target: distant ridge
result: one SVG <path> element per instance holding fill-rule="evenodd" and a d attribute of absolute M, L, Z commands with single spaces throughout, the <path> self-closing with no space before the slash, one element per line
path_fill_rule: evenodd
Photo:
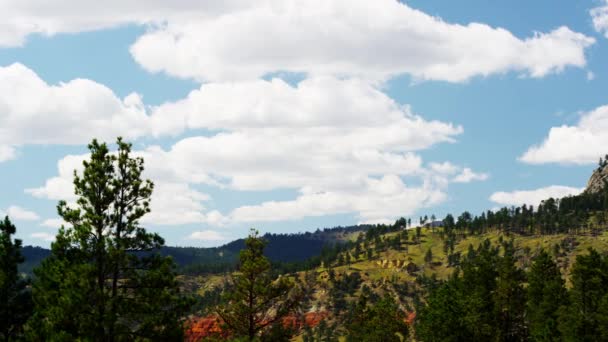
<path fill-rule="evenodd" d="M 361 231 L 365 231 L 371 227 L 370 225 L 349 226 L 318 229 L 312 232 L 285 234 L 272 234 L 268 233 L 263 236 L 268 242 L 265 252 L 266 256 L 273 262 L 300 262 L 321 254 L 323 249 L 343 242 L 347 234 Z M 242 238 L 230 242 L 218 247 L 182 247 L 166 246 L 161 249 L 161 255 L 172 256 L 180 268 L 188 268 L 207 269 L 211 272 L 221 272 L 230 270 L 236 265 L 240 249 L 244 248 L 244 239 Z M 44 259 L 50 255 L 50 250 L 42 247 L 26 246 L 23 249 L 23 254 L 26 260 L 20 267 L 21 272 L 31 274 L 36 266 Z"/>

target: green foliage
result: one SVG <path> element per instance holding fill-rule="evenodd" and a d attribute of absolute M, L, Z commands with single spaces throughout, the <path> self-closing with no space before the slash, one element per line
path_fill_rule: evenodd
<path fill-rule="evenodd" d="M 228 329 L 236 337 L 248 337 L 250 341 L 254 340 L 261 331 L 279 321 L 294 309 L 298 302 L 297 298 L 290 297 L 293 287 L 293 283 L 283 276 L 275 281 L 272 277 L 270 263 L 263 253 L 266 242 L 260 238 L 257 231 L 252 230 L 245 242 L 246 248 L 240 252 L 240 264 L 239 271 L 233 277 L 230 291 L 226 292 L 225 299 L 227 304 L 218 308 L 218 314 L 222 318 Z"/>
<path fill-rule="evenodd" d="M 426 253 L 424 257 L 424 259 L 425 263 L 430 264 L 433 260 L 433 255 L 431 249 L 432 248 L 429 248 Z"/>
<path fill-rule="evenodd" d="M 29 281 L 21 276 L 18 271 L 18 265 L 25 261 L 21 253 L 21 240 L 10 238 L 16 233 L 16 228 L 11 222 L 7 216 L 4 220 L 0 220 L 0 339 L 5 340 L 11 340 L 21 337 L 23 326 L 30 316 L 32 308 L 31 293 L 28 289 Z"/>
<path fill-rule="evenodd" d="M 393 299 L 388 296 L 387 295 L 372 306 L 367 305 L 366 297 L 362 297 L 354 310 L 352 317 L 346 326 L 347 332 L 346 341 L 365 341 L 376 342 L 403 341 L 408 335 L 408 328 L 405 322 L 405 316 Z"/>
<path fill-rule="evenodd" d="M 527 317 L 531 339 L 535 341 L 555 341 L 560 339 L 560 334 L 557 328 L 558 312 L 560 305 L 566 306 L 568 302 L 567 293 L 559 268 L 546 251 L 542 250 L 535 259 L 527 276 L 528 280 L 527 294 L 528 298 L 527 307 Z"/>
<path fill-rule="evenodd" d="M 559 329 L 562 333 L 565 341 L 603 341 L 608 340 L 606 333 L 606 316 L 608 296 L 608 260 L 600 255 L 597 251 L 590 249 L 588 255 L 579 255 L 573 268 L 571 275 L 572 288 L 570 292 L 570 304 L 561 308 L 559 320 Z"/>
<path fill-rule="evenodd" d="M 327 320 L 322 320 L 317 327 L 313 329 L 309 327 L 305 326 L 304 329 L 304 333 L 302 336 L 303 342 L 333 342 L 338 340 L 335 333 L 336 327 L 328 325 Z"/>
<path fill-rule="evenodd" d="M 492 247 L 487 239 L 477 250 L 471 251 L 463 262 L 462 269 L 462 275 L 457 270 L 449 280 L 432 291 L 427 300 L 427 305 L 420 307 L 416 328 L 417 337 L 424 341 L 489 341 L 495 339 L 498 333 L 500 321 L 497 315 L 495 300 L 503 296 L 496 296 L 498 272 L 497 267 L 499 259 L 498 250 Z"/>
<path fill-rule="evenodd" d="M 118 151 L 111 155 L 106 145 L 93 140 L 89 147 L 91 153 L 90 160 L 83 162 L 84 168 L 82 176 L 74 173 L 75 192 L 78 197 L 76 208 L 72 208 L 62 201 L 58 204 L 58 213 L 69 226 L 61 228 L 52 247 L 51 255 L 35 270 L 36 280 L 33 286 L 33 293 L 36 312 L 29 325 L 29 338 L 34 339 L 115 341 L 173 339 L 180 338 L 182 331 L 180 318 L 191 302 L 180 295 L 175 276 L 175 266 L 171 258 L 161 257 L 157 252 L 165 241 L 156 234 L 149 233 L 139 225 L 139 220 L 150 211 L 149 202 L 153 187 L 151 181 L 142 181 L 143 159 L 130 157 L 131 146 L 118 138 Z"/>
<path fill-rule="evenodd" d="M 504 256 L 498 260 L 497 265 L 498 276 L 496 283 L 496 289 L 493 295 L 494 303 L 494 309 L 497 321 L 497 339 L 501 341 L 522 341 L 526 339 L 527 332 L 524 314 L 526 302 L 526 294 L 522 284 L 525 282 L 525 273 L 515 265 L 516 260 L 514 256 L 514 247 L 512 242 L 503 244 L 504 250 Z"/>
<path fill-rule="evenodd" d="M 464 285 L 462 280 L 459 276 L 454 276 L 430 294 L 427 300 L 427 305 L 420 308 L 419 307 L 415 329 L 417 338 L 423 341 L 473 341 L 473 336 L 469 324 L 464 318 L 468 315 L 468 310 L 465 306 L 464 289 Z"/>

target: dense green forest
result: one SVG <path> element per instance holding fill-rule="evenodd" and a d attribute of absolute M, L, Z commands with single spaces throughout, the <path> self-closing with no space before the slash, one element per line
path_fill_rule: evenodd
<path fill-rule="evenodd" d="M 560 199 L 547 199 L 536 207 L 524 206 L 473 214 L 447 215 L 439 224 L 434 215 L 420 218 L 421 225 L 413 227 L 410 219 L 401 218 L 393 224 L 358 226 L 319 230 L 313 233 L 260 235 L 254 228 L 248 237 L 216 248 L 166 247 L 161 236 L 147 231 L 138 221 L 150 211 L 150 198 L 155 184 L 141 178 L 145 160 L 131 156 L 131 145 L 118 139 L 116 153 L 95 140 L 89 145 L 90 159 L 84 162 L 84 171 L 74 176 L 77 204 L 58 203 L 58 213 L 68 224 L 59 230 L 50 250 L 23 246 L 20 240 L 13 238 L 18 228 L 7 217 L 0 221 L 0 337 L 5 340 L 102 341 L 216 341 L 220 340 L 255 341 L 608 341 L 608 187 Z"/>

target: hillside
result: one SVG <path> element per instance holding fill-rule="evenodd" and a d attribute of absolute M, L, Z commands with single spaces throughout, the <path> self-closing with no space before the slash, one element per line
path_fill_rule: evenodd
<path fill-rule="evenodd" d="M 463 286 L 460 302 L 451 304 L 443 303 L 440 308 L 461 305 L 462 315 L 470 315 L 467 302 L 471 300 L 469 293 L 480 287 L 473 278 L 484 276 L 481 270 L 487 266 L 484 283 L 489 287 L 480 290 L 488 295 L 498 291 L 497 285 L 518 288 L 524 297 L 528 276 L 533 277 L 533 265 L 546 251 L 564 282 L 564 291 L 576 292 L 581 280 L 573 281 L 573 272 L 579 260 L 592 257 L 592 250 L 608 256 L 608 190 L 595 189 L 578 195 L 559 199 L 549 198 L 536 207 L 526 205 L 485 212 L 475 216 L 466 211 L 457 217 L 448 214 L 439 227 L 435 224 L 407 229 L 398 220 L 394 225 L 374 225 L 361 233 L 352 235 L 336 253 L 321 260 L 319 266 L 296 272 L 283 272 L 306 293 L 301 313 L 327 315 L 322 326 L 301 328 L 295 341 L 307 341 L 345 336 L 353 319 L 352 313 L 363 301 L 368 307 L 388 296 L 398 304 L 400 310 L 406 313 L 412 340 L 418 340 L 416 328 L 419 324 L 421 333 L 432 337 L 433 324 L 451 324 L 458 321 L 445 322 L 445 312 L 433 323 L 429 323 L 428 310 L 439 310 L 432 304 L 439 290 L 451 286 Z M 219 302 L 224 281 L 222 277 L 210 275 L 190 281 L 191 289 L 204 298 L 200 303 L 201 314 L 209 314 L 211 308 Z M 504 276 L 507 285 L 500 285 L 501 267 L 512 263 L 511 275 Z M 502 332 L 491 327 L 491 334 L 510 333 L 528 336 L 526 331 L 510 331 L 508 327 Z M 481 302 L 493 306 L 503 305 L 492 295 Z M 466 330 L 469 338 L 491 335 Z M 501 317 L 487 306 L 489 317 Z M 416 317 L 421 310 L 425 315 L 420 322 Z M 608 274 L 602 287 L 608 290 Z M 596 186 L 597 181 L 590 181 L 590 189 Z M 528 310 L 521 306 L 519 313 Z M 498 323 L 490 320 L 490 326 Z"/>
<path fill-rule="evenodd" d="M 272 261 L 276 263 L 300 263 L 322 254 L 324 249 L 329 249 L 337 244 L 339 245 L 350 239 L 352 235 L 366 230 L 371 226 L 365 225 L 338 227 L 319 229 L 313 232 L 286 234 L 264 234 L 264 238 L 268 243 L 264 254 Z M 221 246 L 209 248 L 193 247 L 180 247 L 164 246 L 161 250 L 162 255 L 171 256 L 177 264 L 181 273 L 191 274 L 214 273 L 221 273 L 235 269 L 240 249 L 244 249 L 244 239 L 238 239 Z M 26 261 L 20 265 L 20 272 L 31 274 L 34 268 L 45 258 L 50 254 L 50 250 L 41 247 L 25 246 L 22 251 Z"/>

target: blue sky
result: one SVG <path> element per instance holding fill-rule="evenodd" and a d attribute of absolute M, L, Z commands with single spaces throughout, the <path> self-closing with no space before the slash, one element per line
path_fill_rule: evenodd
<path fill-rule="evenodd" d="M 402 1 L 249 1 L 153 3 L 143 9 L 137 1 L 111 1 L 103 7 L 88 1 L 66 1 L 52 8 L 33 0 L 0 3 L 0 212 L 9 214 L 18 226 L 18 235 L 28 244 L 48 246 L 60 223 L 54 209 L 58 200 L 71 198 L 71 172 L 86 156 L 86 143 L 95 136 L 111 143 L 118 134 L 127 137 L 147 162 L 147 174 L 157 185 L 152 212 L 142 224 L 164 236 L 170 245 L 212 246 L 243 236 L 251 226 L 270 232 L 295 232 L 363 222 L 387 222 L 399 217 L 479 211 L 506 205 L 537 204 L 541 198 L 579 193 L 608 143 L 608 3 L 601 1 Z"/>

